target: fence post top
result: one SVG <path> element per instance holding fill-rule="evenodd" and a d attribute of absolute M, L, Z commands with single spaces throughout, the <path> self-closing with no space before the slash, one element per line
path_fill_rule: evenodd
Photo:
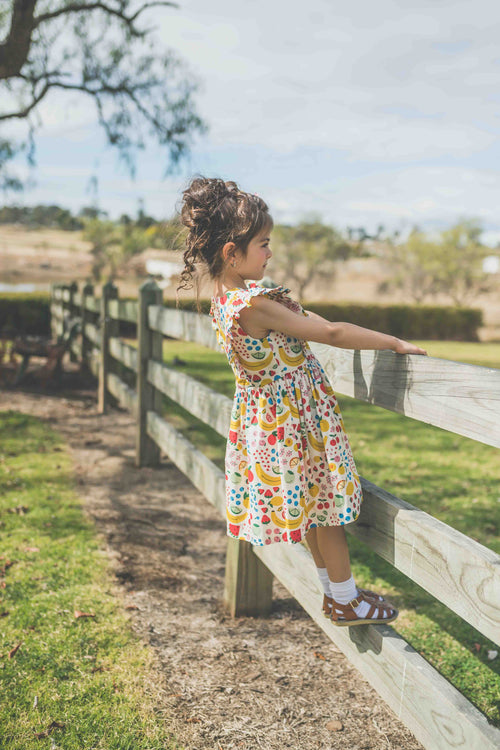
<path fill-rule="evenodd" d="M 141 294 L 148 291 L 161 292 L 162 291 L 154 279 L 149 279 L 139 286 L 139 291 Z"/>
<path fill-rule="evenodd" d="M 107 296 L 111 296 L 112 295 L 117 294 L 118 290 L 117 286 L 114 284 L 112 280 L 110 280 L 104 284 L 102 288 L 103 293 Z"/>

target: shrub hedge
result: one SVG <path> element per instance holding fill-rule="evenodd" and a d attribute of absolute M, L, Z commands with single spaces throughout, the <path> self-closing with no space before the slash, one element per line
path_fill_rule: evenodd
<path fill-rule="evenodd" d="M 18 334 L 43 335 L 50 336 L 50 294 L 46 292 L 35 292 L 31 293 L 0 293 L 0 337 L 11 337 Z"/>
<path fill-rule="evenodd" d="M 330 320 L 344 321 L 407 339 L 473 341 L 479 341 L 478 328 L 483 325 L 483 314 L 481 309 L 438 306 L 336 304 L 316 302 L 304 302 L 303 307 Z M 0 294 L 0 335 L 9 335 L 13 333 L 25 333 L 43 335 L 50 335 L 50 295 L 46 292 L 24 294 Z M 179 309 L 196 310 L 196 303 L 191 300 L 180 300 Z M 209 314 L 210 300 L 202 299 L 201 304 L 202 313 Z M 166 298 L 163 303 L 168 307 L 175 307 L 175 299 Z M 133 335 L 133 326 L 127 326 L 132 329 L 127 335 Z"/>
<path fill-rule="evenodd" d="M 344 321 L 406 339 L 473 341 L 479 341 L 478 328 L 483 325 L 483 311 L 478 308 L 465 308 L 449 306 L 411 305 L 386 305 L 336 304 L 304 301 L 301 306 L 331 321 Z M 194 301 L 180 301 L 179 308 L 191 310 L 196 310 Z M 209 313 L 210 301 L 200 300 L 202 312 Z M 164 305 L 170 307 L 175 307 L 175 299 L 164 299 Z"/>

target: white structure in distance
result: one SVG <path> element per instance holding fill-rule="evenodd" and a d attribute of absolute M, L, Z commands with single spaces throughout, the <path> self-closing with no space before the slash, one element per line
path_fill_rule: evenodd
<path fill-rule="evenodd" d="M 146 272 L 151 275 L 157 277 L 161 277 L 161 279 L 157 281 L 158 285 L 162 290 L 168 286 L 173 275 L 181 272 L 183 265 L 175 262 L 155 259 L 148 259 L 145 263 Z"/>

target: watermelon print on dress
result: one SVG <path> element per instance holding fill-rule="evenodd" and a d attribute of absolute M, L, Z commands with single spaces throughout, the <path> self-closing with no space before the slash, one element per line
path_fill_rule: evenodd
<path fill-rule="evenodd" d="M 225 353 L 236 378 L 236 385 L 225 457 L 227 533 L 231 538 L 242 539 L 259 546 L 278 542 L 297 543 L 303 540 L 307 529 L 316 526 L 344 525 L 357 520 L 363 499 L 361 485 L 335 394 L 322 367 L 306 341 L 273 330 L 261 340 L 249 336 L 240 326 L 239 313 L 256 295 L 266 295 L 300 314 L 307 315 L 300 304 L 288 296 L 290 289 L 284 287 L 266 288 L 251 282 L 246 289 L 230 289 L 221 298 L 212 297 L 210 313 L 219 345 Z"/>

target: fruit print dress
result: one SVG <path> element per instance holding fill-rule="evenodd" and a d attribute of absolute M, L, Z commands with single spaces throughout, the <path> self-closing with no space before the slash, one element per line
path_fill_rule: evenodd
<path fill-rule="evenodd" d="M 225 353 L 237 380 L 225 457 L 227 535 L 260 546 L 278 542 L 297 543 L 303 540 L 307 529 L 316 526 L 344 525 L 357 520 L 363 499 L 361 485 L 335 394 L 322 367 L 306 341 L 273 330 L 261 340 L 249 336 L 239 324 L 239 313 L 256 295 L 266 295 L 300 314 L 307 315 L 300 304 L 288 296 L 289 289 L 282 286 L 267 288 L 250 282 L 247 289 L 230 289 L 220 298 L 212 297 L 210 313 L 219 344 Z"/>

